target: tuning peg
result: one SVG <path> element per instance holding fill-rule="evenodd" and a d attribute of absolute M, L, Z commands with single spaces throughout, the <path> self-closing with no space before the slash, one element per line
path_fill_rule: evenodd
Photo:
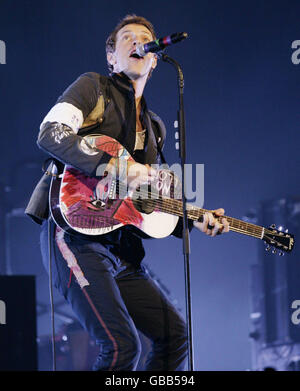
<path fill-rule="evenodd" d="M 274 225 L 273 223 L 270 227 L 273 229 L 277 228 L 276 227 L 275 223 Z"/>
<path fill-rule="evenodd" d="M 288 233 L 288 229 L 287 229 L 283 232 Z"/>
<path fill-rule="evenodd" d="M 282 251 L 279 251 L 279 256 L 284 256 L 286 254 Z"/>
<path fill-rule="evenodd" d="M 272 254 L 276 254 L 277 250 L 274 248 L 273 247 Z"/>
<path fill-rule="evenodd" d="M 266 246 L 265 251 L 268 251 L 266 252 L 270 251 L 271 248 L 268 244 L 267 247 Z"/>

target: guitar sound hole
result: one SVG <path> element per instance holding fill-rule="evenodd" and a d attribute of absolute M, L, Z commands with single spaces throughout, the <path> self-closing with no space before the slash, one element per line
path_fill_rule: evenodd
<path fill-rule="evenodd" d="M 138 200 L 133 200 L 134 207 L 140 212 L 142 213 L 149 214 L 153 212 L 155 208 L 155 200 L 150 200 L 140 199 L 136 199 Z"/>

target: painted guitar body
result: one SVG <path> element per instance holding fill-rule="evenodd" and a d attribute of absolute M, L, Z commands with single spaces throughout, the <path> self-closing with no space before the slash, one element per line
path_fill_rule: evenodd
<path fill-rule="evenodd" d="M 89 177 L 71 166 L 66 165 L 64 171 L 62 178 L 57 179 L 52 182 L 50 194 L 50 200 L 51 212 L 56 224 L 66 231 L 71 232 L 72 230 L 85 235 L 102 235 L 129 224 L 134 226 L 147 235 L 156 238 L 162 238 L 171 234 L 176 226 L 179 217 L 175 215 L 170 214 L 160 211 L 153 201 L 150 201 L 151 207 L 150 213 L 143 213 L 143 208 L 141 202 L 126 196 L 121 199 L 113 198 L 116 194 L 115 190 L 116 184 L 115 176 L 111 174 L 105 176 L 95 177 Z M 90 136 L 85 138 L 92 146 L 100 149 L 108 153 L 113 157 L 117 157 L 122 160 L 134 160 L 123 146 L 116 140 L 107 136 Z"/>

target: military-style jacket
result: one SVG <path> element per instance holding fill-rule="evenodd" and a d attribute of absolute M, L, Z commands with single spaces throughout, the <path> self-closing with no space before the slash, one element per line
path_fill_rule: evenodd
<path fill-rule="evenodd" d="M 84 142 L 83 136 L 93 133 L 108 135 L 120 142 L 137 162 L 144 164 L 160 163 L 160 152 L 165 142 L 166 132 L 165 126 L 159 117 L 147 109 L 145 101 L 142 97 L 142 105 L 141 120 L 146 132 L 144 150 L 140 151 L 134 151 L 136 136 L 136 116 L 135 91 L 129 79 L 123 74 L 115 74 L 111 77 L 106 77 L 94 72 L 90 72 L 82 75 L 59 97 L 55 105 L 46 116 L 41 124 L 37 142 L 39 147 L 60 162 L 58 169 L 62 170 L 65 164 L 71 165 L 90 176 L 95 175 L 98 165 L 109 162 L 111 155 L 101 151 L 96 152 Z M 103 245 L 110 247 L 115 254 L 128 259 L 134 255 L 138 263 L 144 256 L 144 251 L 141 240 L 128 226 L 97 238 Z M 25 212 L 29 216 L 40 225 L 49 215 L 48 197 L 51 178 L 48 174 L 44 174 L 34 190 Z M 176 237 L 182 235 L 182 221 L 180 221 L 173 233 Z M 50 166 L 47 171 L 51 170 Z"/>

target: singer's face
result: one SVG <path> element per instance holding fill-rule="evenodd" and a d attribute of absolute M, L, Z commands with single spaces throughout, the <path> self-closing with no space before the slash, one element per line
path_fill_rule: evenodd
<path fill-rule="evenodd" d="M 156 54 L 150 53 L 141 58 L 135 58 L 133 54 L 135 50 L 136 45 L 144 44 L 153 40 L 154 38 L 149 30 L 145 26 L 137 24 L 128 24 L 118 31 L 116 38 L 115 52 L 108 54 L 108 61 L 113 65 L 115 74 L 116 73 L 124 72 L 130 79 L 135 80 L 142 78 L 147 78 L 150 70 L 155 68 L 157 64 Z"/>

